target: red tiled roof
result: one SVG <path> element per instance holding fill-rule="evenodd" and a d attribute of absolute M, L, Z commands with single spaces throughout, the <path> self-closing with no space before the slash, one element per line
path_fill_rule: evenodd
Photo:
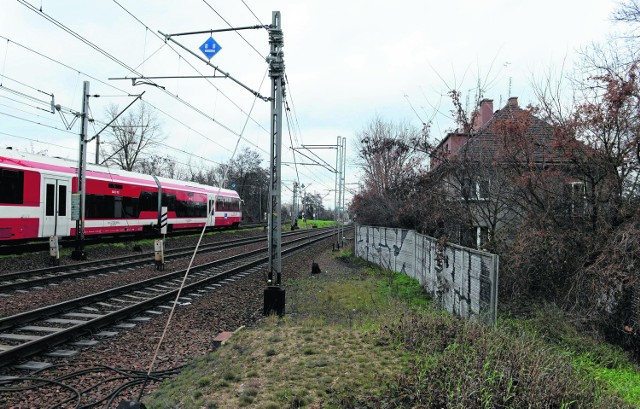
<path fill-rule="evenodd" d="M 528 110 L 521 109 L 516 104 L 509 104 L 494 113 L 493 117 L 474 134 L 458 151 L 456 156 L 472 160 L 500 162 L 515 161 L 538 164 L 567 163 L 569 160 L 561 149 L 554 144 L 554 130 L 552 126 L 535 116 Z"/>

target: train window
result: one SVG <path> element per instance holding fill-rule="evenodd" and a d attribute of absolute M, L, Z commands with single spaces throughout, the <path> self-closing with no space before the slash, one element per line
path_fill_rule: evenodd
<path fill-rule="evenodd" d="M 122 200 L 123 198 L 119 196 L 113 196 L 114 211 L 113 214 L 114 218 L 123 218 Z"/>
<path fill-rule="evenodd" d="M 66 208 L 67 190 L 67 186 L 63 185 L 59 185 L 58 198 L 58 215 L 61 216 L 66 216 Z"/>
<path fill-rule="evenodd" d="M 7 169 L 0 169 L 0 203 L 9 204 L 23 204 L 24 200 L 23 198 L 24 186 L 24 173 L 25 172 Z"/>
<path fill-rule="evenodd" d="M 139 199 L 137 198 L 118 196 L 94 195 L 86 195 L 86 218 L 93 218 L 117 219 L 124 218 L 137 218 L 139 214 L 138 209 Z"/>
<path fill-rule="evenodd" d="M 176 201 L 176 206 L 175 211 L 177 217 L 205 217 L 207 214 L 207 208 L 206 203 L 198 202 Z"/>
<path fill-rule="evenodd" d="M 107 203 L 110 197 L 109 196 L 88 194 L 90 195 L 86 195 L 85 206 L 85 210 L 86 218 L 113 218 L 113 204 L 109 207 Z"/>
<path fill-rule="evenodd" d="M 46 187 L 46 199 L 45 206 L 46 216 L 54 216 L 55 202 L 55 185 L 51 184 L 47 184 Z"/>
<path fill-rule="evenodd" d="M 175 211 L 176 209 L 176 202 L 177 202 L 175 194 L 169 194 L 163 193 L 162 196 L 162 206 L 166 206 L 168 211 Z"/>
<path fill-rule="evenodd" d="M 216 211 L 227 211 L 236 212 L 240 211 L 240 203 L 239 199 L 234 198 L 222 197 L 218 197 L 216 203 Z"/>
<path fill-rule="evenodd" d="M 144 191 L 140 193 L 139 202 L 138 201 L 140 211 L 158 211 L 158 196 L 157 192 L 150 192 Z"/>
<path fill-rule="evenodd" d="M 122 197 L 122 218 L 133 218 L 138 217 L 138 198 L 128 197 Z"/>

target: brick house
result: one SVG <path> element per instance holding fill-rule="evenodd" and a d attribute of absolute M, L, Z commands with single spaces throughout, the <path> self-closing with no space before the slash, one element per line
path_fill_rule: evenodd
<path fill-rule="evenodd" d="M 484 99 L 473 114 L 470 129 L 448 133 L 430 155 L 430 170 L 443 184 L 449 203 L 453 200 L 464 210 L 456 230 L 447 232 L 448 239 L 470 247 L 483 248 L 500 233 L 508 237 L 508 228 L 516 223 L 522 212 L 524 203 L 531 203 L 532 197 L 538 196 L 536 205 L 554 207 L 562 206 L 561 214 L 573 217 L 583 215 L 585 208 L 585 183 L 573 174 L 571 161 L 565 150 L 561 148 L 554 137 L 555 132 L 552 126 L 534 115 L 531 110 L 519 107 L 517 97 L 511 97 L 505 106 L 494 112 L 492 99 Z"/>

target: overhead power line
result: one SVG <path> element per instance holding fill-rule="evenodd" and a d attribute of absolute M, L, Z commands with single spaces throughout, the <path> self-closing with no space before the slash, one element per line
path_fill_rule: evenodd
<path fill-rule="evenodd" d="M 22 44 L 16 42 L 6 37 L 0 35 L 0 38 L 4 39 L 28 51 L 68 69 L 116 90 L 124 94 L 120 96 L 132 96 L 124 90 L 109 83 L 105 82 L 78 69 L 46 55 Z M 181 120 L 147 101 L 142 102 L 146 104 L 193 132 L 204 138 L 208 141 L 229 152 L 233 152 L 229 148 L 225 147 L 201 132 L 198 131 Z M 194 107 L 190 108 L 210 119 L 208 115 Z M 69 113 L 74 113 L 75 111 L 65 107 L 60 107 Z M 266 153 L 264 149 L 257 147 L 261 150 Z M 184 101 L 185 105 L 190 103 Z M 38 124 L 37 122 L 31 121 L 32 122 Z"/>
<path fill-rule="evenodd" d="M 261 59 L 265 58 L 264 57 L 263 54 L 254 47 L 239 31 L 235 31 L 238 36 L 256 52 Z M 217 15 L 231 28 L 233 28 L 233 27 L 216 9 L 211 6 L 207 0 L 203 0 L 204 3 Z"/>
<path fill-rule="evenodd" d="M 220 94 L 225 98 L 243 114 L 248 116 L 255 124 L 265 132 L 269 132 L 264 127 L 246 112 L 232 99 L 228 95 L 222 91 L 194 65 L 190 61 L 183 58 L 184 61 L 196 72 L 204 79 Z M 116 4 L 131 17 L 157 38 L 165 44 L 180 58 L 182 57 L 180 53 L 169 44 L 167 43 L 165 38 L 154 31 L 140 19 L 116 0 L 112 0 Z M 168 93 L 172 96 L 177 98 L 179 95 Z M 237 132 L 231 131 L 234 135 L 238 136 Z M 264 149 L 259 148 L 264 152 Z M 250 142 L 243 138 L 245 141 Z"/>
<path fill-rule="evenodd" d="M 241 0 L 242 2 L 250 12 L 256 19 L 260 25 L 264 25 L 261 21 L 253 11 L 247 4 L 244 0 Z"/>
<path fill-rule="evenodd" d="M 32 123 L 63 132 L 70 133 L 75 135 L 76 133 L 65 129 L 61 129 L 54 126 L 49 125 L 39 122 L 20 117 L 6 113 L 0 111 L 0 115 L 4 115 L 16 119 Z"/>
<path fill-rule="evenodd" d="M 21 136 L 16 135 L 0 131 L 0 135 L 3 135 L 15 138 L 27 140 L 47 145 L 49 145 L 68 150 L 72 151 L 76 151 L 77 149 L 76 147 L 72 148 L 65 146 L 56 144 L 49 141 L 42 141 L 37 139 Z"/>
<path fill-rule="evenodd" d="M 109 59 L 126 69 L 130 72 L 142 77 L 141 73 L 109 53 L 84 37 L 55 19 L 24 0 L 18 0 L 18 2 L 37 14 L 41 16 L 55 25 L 100 53 Z M 219 121 L 208 115 L 183 99 L 163 88 L 159 87 L 158 89 L 180 102 L 186 106 L 192 109 L 221 126 L 226 130 L 239 137 L 239 134 Z M 120 4 L 116 2 L 121 7 L 126 11 Z M 153 85 L 158 85 L 154 83 Z"/>

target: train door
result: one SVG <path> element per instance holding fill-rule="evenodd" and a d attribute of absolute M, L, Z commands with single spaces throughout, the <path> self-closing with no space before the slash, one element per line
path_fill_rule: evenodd
<path fill-rule="evenodd" d="M 207 213 L 208 214 L 207 221 L 207 226 L 215 226 L 215 210 L 216 196 L 210 195 L 212 196 L 208 196 L 208 200 Z"/>
<path fill-rule="evenodd" d="M 44 192 L 43 193 L 44 201 L 42 229 L 41 236 L 46 237 L 55 235 L 60 236 L 68 236 L 70 225 L 70 181 L 67 179 L 61 179 L 50 177 L 45 177 L 43 185 Z"/>

